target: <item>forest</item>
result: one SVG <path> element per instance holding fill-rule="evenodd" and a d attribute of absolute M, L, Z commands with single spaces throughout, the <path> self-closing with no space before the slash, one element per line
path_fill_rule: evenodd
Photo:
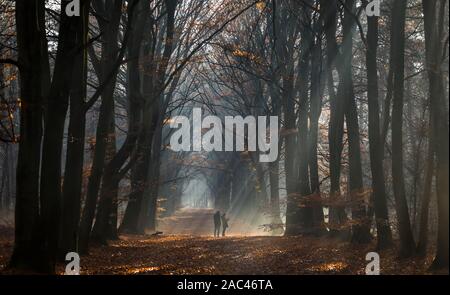
<path fill-rule="evenodd" d="M 368 256 L 378 260 L 381 274 L 449 274 L 449 0 L 35 0 L 0 0 L 0 274 L 66 274 L 67 256 L 77 254 L 81 274 L 367 274 Z"/>

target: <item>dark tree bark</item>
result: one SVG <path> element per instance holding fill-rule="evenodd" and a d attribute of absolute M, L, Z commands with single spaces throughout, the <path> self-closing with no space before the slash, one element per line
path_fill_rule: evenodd
<path fill-rule="evenodd" d="M 323 69 L 322 46 L 322 36 L 318 34 L 321 23 L 319 22 L 315 24 L 316 28 L 314 32 L 319 35 L 315 37 L 314 46 L 312 50 L 311 73 L 311 97 L 309 118 L 310 122 L 310 128 L 308 136 L 309 152 L 309 167 L 311 191 L 314 197 L 314 216 L 315 232 L 320 234 L 325 232 L 324 221 L 324 217 L 321 194 L 319 173 L 318 152 L 319 128 L 319 121 L 322 110 L 322 99 L 324 92 Z"/>
<path fill-rule="evenodd" d="M 285 151 L 286 155 L 285 162 L 286 184 L 287 194 L 288 195 L 286 213 L 286 226 L 285 235 L 297 235 L 301 233 L 301 228 L 300 219 L 301 221 L 300 204 L 301 200 L 297 192 L 297 174 L 295 171 L 295 163 L 296 133 L 295 112 L 293 94 L 292 96 L 293 88 L 293 74 L 291 73 L 284 79 L 282 95 L 284 103 L 283 109 L 285 118 L 285 129 L 288 133 L 285 139 Z"/>
<path fill-rule="evenodd" d="M 269 164 L 269 170 L 270 192 L 270 206 L 271 222 L 276 225 L 281 225 L 282 223 L 280 215 L 281 211 L 280 210 L 279 185 L 279 160 Z"/>
<path fill-rule="evenodd" d="M 298 172 L 296 164 L 297 160 L 297 131 L 295 107 L 294 70 L 294 63 L 293 59 L 294 45 L 292 40 L 296 38 L 297 34 L 295 18 L 289 16 L 289 3 L 287 1 L 277 7 L 278 12 L 275 21 L 276 25 L 274 42 L 274 46 L 277 55 L 276 57 L 280 67 L 281 85 L 282 108 L 284 119 L 284 129 L 287 134 L 284 134 L 285 150 L 285 159 L 284 164 L 286 176 L 287 206 L 286 209 L 286 224 L 285 235 L 289 236 L 298 235 L 302 233 L 301 216 L 301 199 L 298 193 Z M 281 23 L 286 19 L 289 20 L 286 24 Z"/>
<path fill-rule="evenodd" d="M 162 133 L 163 121 L 165 117 L 168 102 L 166 102 L 164 92 L 166 88 L 166 84 L 167 70 L 169 65 L 169 61 L 175 47 L 176 38 L 175 37 L 175 19 L 178 2 L 177 0 L 165 0 L 165 8 L 167 9 L 166 30 L 164 49 L 162 55 L 162 60 L 158 67 L 155 91 L 155 97 L 161 99 L 161 102 L 157 106 L 158 113 L 155 117 L 157 123 L 153 126 L 155 138 L 153 142 L 152 151 L 153 168 L 147 178 L 147 183 L 150 179 L 150 185 L 147 189 L 147 192 L 151 192 L 150 197 L 149 207 L 143 208 L 144 210 L 148 209 L 148 213 L 147 230 L 154 231 L 156 227 L 158 192 L 160 181 L 160 163 L 162 143 Z M 170 98 L 173 94 L 169 94 Z M 141 221 L 141 227 L 143 224 Z M 144 216 L 145 214 L 140 215 Z"/>
<path fill-rule="evenodd" d="M 345 203 L 342 199 L 340 185 L 344 127 L 345 103 L 346 99 L 342 68 L 350 65 L 343 62 L 339 52 L 338 45 L 336 39 L 338 6 L 336 1 L 327 1 L 323 0 L 321 2 L 321 12 L 323 15 L 327 47 L 327 71 L 329 71 L 328 82 L 328 90 L 330 97 L 330 111 L 331 109 L 329 128 L 330 171 L 330 180 L 331 184 L 330 191 L 329 222 L 330 231 L 332 235 L 336 235 L 347 236 L 346 231 L 342 231 L 341 228 L 347 220 L 347 216 L 345 210 Z M 336 94 L 335 92 L 332 71 L 336 68 L 339 75 L 339 86 Z"/>
<path fill-rule="evenodd" d="M 87 76 L 87 44 L 89 20 L 89 2 L 84 1 L 81 8 L 82 14 L 81 21 L 77 23 L 77 53 L 74 59 L 74 64 L 71 90 L 70 93 L 70 117 L 68 131 L 67 149 L 61 205 L 61 216 L 59 246 L 59 258 L 64 260 L 67 253 L 72 252 L 78 252 L 77 242 L 78 240 L 78 229 L 81 211 L 81 200 L 84 160 L 85 138 L 85 130 L 86 116 L 84 108 L 86 98 Z"/>
<path fill-rule="evenodd" d="M 76 52 L 82 50 L 84 36 L 82 32 L 80 33 L 79 27 L 83 25 L 83 19 L 80 17 L 70 17 L 65 14 L 65 9 L 68 3 L 64 1 L 61 5 L 61 11 L 60 26 L 58 40 L 58 47 L 52 81 L 48 98 L 46 101 L 45 118 L 45 128 L 43 142 L 42 161 L 44 163 L 41 168 L 40 202 L 41 218 L 40 222 L 43 257 L 49 262 L 48 271 L 53 274 L 57 256 L 60 211 L 61 201 L 61 160 L 62 154 L 65 123 L 69 101 L 69 93 L 72 86 L 72 77 L 73 71 L 67 69 L 73 69 Z M 84 1 L 84 5 L 89 5 L 88 1 Z"/>
<path fill-rule="evenodd" d="M 280 205 L 280 189 L 279 185 L 280 177 L 279 157 L 276 161 L 269 163 L 269 172 L 270 194 L 270 207 L 271 221 L 275 226 L 282 225 Z M 269 86 L 271 94 L 272 116 L 277 116 L 278 121 L 281 115 L 281 109 L 279 91 L 272 83 Z M 278 234 L 282 233 L 281 226 L 280 229 L 274 230 L 273 234 Z M 281 150 L 281 145 L 282 141 L 280 141 L 279 146 L 279 150 Z"/>
<path fill-rule="evenodd" d="M 378 81 L 377 56 L 378 42 L 378 24 L 379 18 L 375 16 L 367 18 L 368 25 L 366 61 L 368 86 L 367 90 L 369 113 L 369 132 L 370 158 L 372 175 L 373 203 L 375 214 L 377 230 L 377 249 L 384 249 L 392 244 L 392 236 L 389 222 L 384 171 L 383 164 L 383 143 L 381 139 L 380 120 Z"/>
<path fill-rule="evenodd" d="M 309 9 L 304 8 L 301 14 L 301 24 L 300 33 L 301 37 L 300 52 L 300 57 L 298 69 L 298 76 L 296 85 L 299 90 L 299 111 L 297 145 L 298 175 L 298 182 L 296 190 L 300 195 L 301 198 L 300 221 L 302 233 L 311 235 L 314 231 L 314 203 L 310 200 L 312 195 L 310 184 L 308 159 L 309 161 L 308 148 L 308 133 L 309 127 L 308 118 L 310 101 L 309 92 L 309 86 L 311 51 L 313 40 L 311 24 L 311 18 Z"/>
<path fill-rule="evenodd" d="M 118 40 L 118 34 L 122 13 L 123 0 L 117 0 L 103 3 L 97 1 L 93 3 L 98 13 L 103 13 L 98 19 L 104 38 L 102 45 L 101 75 L 98 75 L 104 79 L 112 72 L 114 77 L 108 81 L 102 95 L 102 99 L 96 135 L 96 139 L 93 162 L 88 182 L 86 198 L 85 204 L 80 224 L 79 249 L 81 253 L 87 253 L 92 224 L 94 219 L 97 200 L 99 190 L 105 162 L 106 151 L 109 135 L 110 125 L 113 117 L 115 84 L 117 76 L 118 69 L 114 67 L 114 63 L 117 59 L 119 51 Z M 109 20 L 106 23 L 105 19 Z"/>
<path fill-rule="evenodd" d="M 355 7 L 356 1 L 352 0 L 345 1 L 343 25 L 342 63 L 340 73 L 343 78 L 343 97 L 340 99 L 345 99 L 345 113 L 348 135 L 349 163 L 349 190 L 350 200 L 352 204 L 352 217 L 354 225 L 352 227 L 352 242 L 357 243 L 369 243 L 371 239 L 370 230 L 370 222 L 367 217 L 365 202 L 360 195 L 363 193 L 363 184 L 359 127 L 357 107 L 355 95 L 352 69 L 353 59 L 353 37 L 355 26 L 355 17 L 356 11 Z"/>
<path fill-rule="evenodd" d="M 146 12 L 145 1 L 139 1 L 135 9 L 129 11 L 129 18 L 133 19 L 132 26 L 133 30 L 130 33 L 128 49 L 128 65 L 127 69 L 128 95 L 128 132 L 125 141 L 119 151 L 112 153 L 104 171 L 99 203 L 96 219 L 93 232 L 93 237 L 97 242 L 104 243 L 111 238 L 116 238 L 117 234 L 116 228 L 113 223 L 111 219 L 113 215 L 117 218 L 117 212 L 114 199 L 117 199 L 117 191 L 121 180 L 129 170 L 135 161 L 131 156 L 134 150 L 140 129 L 141 120 L 142 120 L 141 107 L 143 99 L 140 89 L 141 87 L 139 71 L 139 55 L 142 43 L 147 14 Z M 130 160 L 127 165 L 123 167 L 128 159 Z M 111 131 L 115 132 L 115 128 Z"/>
<path fill-rule="evenodd" d="M 426 51 L 426 59 L 430 88 L 430 106 L 433 128 L 433 135 L 435 139 L 436 165 L 436 190 L 438 202 L 438 236 L 436 256 L 432 266 L 435 269 L 448 268 L 449 264 L 449 181 L 449 136 L 448 117 L 445 93 L 445 87 L 444 76 L 441 64 L 443 60 L 444 52 L 442 43 L 444 28 L 444 14 L 446 10 L 446 1 L 428 0 L 422 2 L 424 15 L 425 27 Z"/>
<path fill-rule="evenodd" d="M 392 119 L 392 170 L 393 184 L 400 239 L 400 257 L 408 257 L 412 255 L 415 249 L 415 245 L 410 222 L 409 211 L 407 203 L 404 179 L 403 148 L 403 120 L 404 98 L 404 75 L 405 71 L 404 67 L 405 47 L 405 24 L 407 0 L 395 0 L 393 4 L 392 22 L 393 38 L 391 46 L 394 46 L 393 50 L 394 56 L 393 60 L 394 64 L 393 68 L 394 78 L 393 106 Z"/>
<path fill-rule="evenodd" d="M 143 121 L 141 133 L 138 140 L 137 149 L 137 157 L 136 164 L 132 172 L 133 191 L 125 213 L 124 219 L 121 226 L 121 230 L 132 233 L 143 233 L 145 229 L 141 227 L 142 223 L 139 220 L 139 216 L 145 216 L 148 211 L 153 209 L 144 204 L 150 204 L 146 199 L 144 203 L 144 194 L 148 189 L 151 184 L 151 170 L 152 148 L 154 139 L 158 126 L 163 118 L 161 114 L 165 104 L 161 101 L 166 87 L 166 82 L 167 70 L 174 46 L 175 20 L 175 14 L 177 5 L 177 1 L 173 0 L 164 0 L 166 11 L 166 18 L 164 48 L 162 54 L 158 59 L 161 62 L 157 63 L 154 54 L 159 54 L 154 47 L 157 45 L 154 37 L 149 43 L 146 57 L 151 59 L 145 67 L 144 78 L 144 96 L 146 99 L 143 108 L 143 117 L 147 119 Z"/>
<path fill-rule="evenodd" d="M 15 237 L 14 250 L 10 262 L 10 267 L 37 270 L 42 270 L 40 256 L 35 254 L 38 247 L 38 241 L 37 228 L 39 216 L 39 173 L 41 160 L 42 118 L 43 97 L 47 94 L 48 83 L 43 82 L 43 76 L 49 76 L 48 71 L 47 43 L 45 33 L 45 1 L 36 1 L 16 0 L 16 23 L 18 50 L 18 61 L 20 73 L 20 95 L 21 99 L 20 112 L 20 136 L 16 175 Z"/>
<path fill-rule="evenodd" d="M 421 256 L 425 256 L 427 251 L 428 242 L 429 212 L 430 203 L 432 192 L 432 188 L 433 180 L 435 172 L 435 146 L 433 132 L 433 120 L 430 115 L 429 141 L 428 139 L 428 154 L 426 159 L 426 163 L 424 185 L 421 201 L 419 228 L 418 242 L 417 249 L 417 254 Z"/>
<path fill-rule="evenodd" d="M 156 229 L 157 207 L 158 196 L 160 184 L 160 160 L 162 144 L 162 119 L 158 119 L 158 125 L 156 129 L 153 141 L 150 170 L 148 173 L 148 185 L 145 190 L 138 218 L 138 231 L 141 232 L 147 232 L 145 231 L 154 232 Z"/>
<path fill-rule="evenodd" d="M 117 218 L 117 212 L 114 213 L 114 203 L 117 202 L 119 182 L 113 180 L 118 176 L 110 173 L 106 168 L 103 174 L 102 184 L 95 220 L 90 239 L 91 242 L 106 245 L 108 240 L 113 236 L 115 237 L 116 229 L 112 229 L 111 219 L 112 221 L 111 215 L 115 215 Z M 110 163 L 116 153 L 116 128 L 115 119 L 113 116 L 109 130 L 109 140 L 107 144 L 105 159 L 106 163 Z"/>
<path fill-rule="evenodd" d="M 11 202 L 13 198 L 12 182 L 11 181 L 13 177 L 12 165 L 12 161 L 15 157 L 13 149 L 13 146 L 7 144 L 3 147 L 4 155 L 4 159 L 2 165 L 2 171 L 0 191 L 1 196 L 0 199 L 1 204 L 0 207 L 0 211 L 5 212 L 3 213 L 9 214 L 11 209 Z"/>

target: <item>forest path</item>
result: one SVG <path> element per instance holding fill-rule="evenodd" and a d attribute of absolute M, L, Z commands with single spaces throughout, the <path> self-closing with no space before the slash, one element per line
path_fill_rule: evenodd
<path fill-rule="evenodd" d="M 147 275 L 192 274 L 232 274 L 236 275 L 293 274 L 364 274 L 366 265 L 365 257 L 368 252 L 372 252 L 375 248 L 375 243 L 363 246 L 356 246 L 336 240 L 325 238 L 299 237 L 274 237 L 262 236 L 256 237 L 234 236 L 215 238 L 184 235 L 164 235 L 155 237 L 143 236 L 121 236 L 120 240 L 110 242 L 108 246 L 92 247 L 89 255 L 80 257 L 81 274 L 119 274 L 126 275 L 143 274 Z M 425 259 L 398 260 L 395 249 L 379 252 L 381 259 L 381 269 L 383 274 L 429 274 L 426 270 L 432 259 L 431 254 Z M 15 274 L 4 270 L 12 253 L 14 236 L 11 228 L 0 227 L 0 274 Z M 58 265 L 58 273 L 63 274 L 65 265 Z"/>
<path fill-rule="evenodd" d="M 204 274 L 209 275 L 216 274 L 253 275 L 276 274 L 364 274 L 367 263 L 365 259 L 367 253 L 374 250 L 375 244 L 363 246 L 355 246 L 342 242 L 325 238 L 297 237 L 250 237 L 236 236 L 216 238 L 175 235 L 151 237 L 122 236 L 120 241 L 116 241 L 107 246 L 92 249 L 90 255 L 81 258 L 81 268 L 82 274 L 146 274 L 150 275 L 193 274 Z M 382 260 L 381 266 L 383 274 L 426 274 L 426 266 L 431 260 L 432 256 L 425 260 L 418 260 L 397 261 L 395 250 L 389 250 L 380 253 Z"/>
<path fill-rule="evenodd" d="M 172 216 L 159 219 L 157 230 L 162 232 L 167 235 L 184 235 L 207 236 L 212 236 L 214 232 L 214 225 L 213 216 L 216 211 L 213 209 L 189 208 L 183 208 L 178 211 Z M 227 230 L 227 235 L 238 236 L 255 236 L 268 235 L 269 233 L 265 232 L 256 225 L 250 225 L 230 217 L 229 223 L 229 227 Z"/>
<path fill-rule="evenodd" d="M 214 230 L 213 218 L 214 210 L 212 209 L 199 209 L 185 208 L 178 211 L 172 216 L 162 218 L 158 220 L 158 230 L 165 234 L 192 235 L 212 235 Z"/>

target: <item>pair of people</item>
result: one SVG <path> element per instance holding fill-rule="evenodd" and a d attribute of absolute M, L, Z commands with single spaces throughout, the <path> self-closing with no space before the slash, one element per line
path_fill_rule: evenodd
<path fill-rule="evenodd" d="M 229 225 L 228 224 L 229 219 L 227 218 L 225 213 L 224 213 L 221 215 L 220 211 L 217 211 L 214 215 L 214 236 L 216 237 L 220 237 L 220 229 L 222 225 L 222 236 L 225 236 L 226 229 L 227 229 Z"/>

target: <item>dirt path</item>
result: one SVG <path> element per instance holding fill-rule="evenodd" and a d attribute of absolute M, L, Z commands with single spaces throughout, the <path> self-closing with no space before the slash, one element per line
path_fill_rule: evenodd
<path fill-rule="evenodd" d="M 92 249 L 91 255 L 82 258 L 81 265 L 83 274 L 234 274 L 238 275 L 251 274 L 364 274 L 366 265 L 365 259 L 366 253 L 372 251 L 372 246 L 351 246 L 347 243 L 342 243 L 335 240 L 325 239 L 294 237 L 230 237 L 217 239 L 208 237 L 174 236 L 148 238 L 122 237 L 122 241 L 114 242 L 109 246 Z M 394 251 L 380 252 L 382 272 L 386 274 L 422 274 L 426 273 L 424 265 L 428 263 L 430 259 L 425 261 L 419 260 L 397 261 Z"/>
<path fill-rule="evenodd" d="M 165 235 L 157 237 L 129 236 L 121 236 L 121 240 L 112 242 L 108 246 L 92 247 L 90 255 L 81 257 L 81 274 L 123 274 L 127 275 L 140 274 L 156 275 L 187 274 L 232 274 L 236 275 L 277 274 L 364 274 L 366 265 L 365 256 L 375 248 L 375 244 L 364 246 L 356 246 L 326 238 L 298 237 L 272 237 L 264 236 L 256 237 L 234 236 L 222 238 L 215 238 L 208 236 Z M 396 251 L 392 250 L 380 252 L 381 260 L 381 269 L 383 274 L 427 274 L 426 270 L 431 260 L 431 255 L 424 260 L 418 259 L 413 259 L 401 261 L 396 258 Z M 4 270 L 12 251 L 13 243 L 12 229 L 2 229 L 0 233 L 0 274 L 14 274 L 14 272 Z M 61 275 L 65 267 L 61 264 L 58 268 Z"/>

